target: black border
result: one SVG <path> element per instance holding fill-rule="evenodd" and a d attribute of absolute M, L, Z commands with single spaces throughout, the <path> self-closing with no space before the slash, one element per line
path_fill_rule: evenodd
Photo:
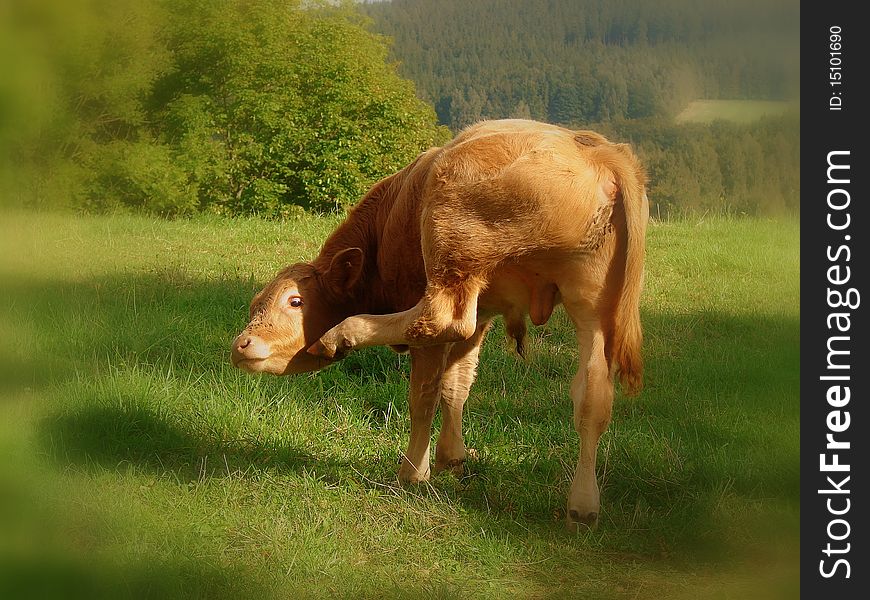
<path fill-rule="evenodd" d="M 808 598 L 824 597 L 833 599 L 866 598 L 870 591 L 870 536 L 867 531 L 867 470 L 868 402 L 867 383 L 869 376 L 867 313 L 870 308 L 870 290 L 866 285 L 870 257 L 867 252 L 870 223 L 868 219 L 868 168 L 866 127 L 861 124 L 870 118 L 866 80 L 870 61 L 867 41 L 870 36 L 870 26 L 858 14 L 861 2 L 817 2 L 801 2 L 801 397 L 801 592 Z M 851 509 L 844 516 L 850 523 L 850 552 L 843 555 L 851 565 L 850 577 L 822 578 L 818 562 L 824 558 L 829 566 L 834 563 L 822 553 L 828 541 L 826 529 L 831 517 L 824 502 L 829 497 L 818 492 L 827 486 L 826 475 L 819 470 L 819 454 L 825 451 L 826 417 L 830 409 L 825 395 L 830 383 L 818 379 L 826 372 L 828 330 L 826 316 L 833 311 L 827 304 L 828 245 L 838 248 L 847 233 L 850 237 L 851 261 L 851 278 L 846 287 L 856 287 L 861 294 L 861 304 L 851 312 L 850 349 L 851 400 L 848 406 L 851 422 L 849 429 L 836 437 L 850 442 L 852 447 L 841 455 L 841 462 L 849 463 Z M 848 150 L 851 178 L 849 185 L 851 226 L 848 231 L 836 232 L 827 227 L 827 195 L 832 186 L 827 183 L 828 153 L 835 150 Z M 829 33 L 831 26 L 842 27 L 842 86 L 836 87 L 829 83 L 830 62 Z M 829 100 L 835 90 L 840 92 L 844 102 L 841 111 L 829 111 Z M 845 573 L 841 565 L 837 575 Z"/>

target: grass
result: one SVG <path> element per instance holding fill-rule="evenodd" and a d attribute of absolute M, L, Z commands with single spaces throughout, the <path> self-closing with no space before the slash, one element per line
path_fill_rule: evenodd
<path fill-rule="evenodd" d="M 228 363 L 228 343 L 246 321 L 248 300 L 283 264 L 313 256 L 337 220 L 312 218 L 283 224 L 255 219 L 161 221 L 144 217 L 7 213 L 0 249 L 0 332 L 7 343 L 0 346 L 0 589 L 0 597 L 169 598 L 405 597 L 532 598 L 697 598 L 793 597 L 798 591 L 799 493 L 799 223 L 718 219 L 653 224 L 642 314 L 646 325 L 646 391 L 636 399 L 617 398 L 612 426 L 602 439 L 598 465 L 603 505 L 601 526 L 592 533 L 570 534 L 563 527 L 565 501 L 578 447 L 567 390 L 578 359 L 572 331 L 561 309 L 546 326 L 534 329 L 526 362 L 510 354 L 500 324 L 484 345 L 481 373 L 466 410 L 467 444 L 479 451 L 463 479 L 445 474 L 418 488 L 398 486 L 395 473 L 407 436 L 407 359 L 380 348 L 361 351 L 322 373 L 291 378 L 257 377 L 237 372 Z"/>
<path fill-rule="evenodd" d="M 752 100 L 697 100 L 689 103 L 687 107 L 677 115 L 675 119 L 677 123 L 710 123 L 718 119 L 740 123 L 749 123 L 768 116 L 780 116 L 787 112 L 800 109 L 796 102 L 782 101 Z"/>

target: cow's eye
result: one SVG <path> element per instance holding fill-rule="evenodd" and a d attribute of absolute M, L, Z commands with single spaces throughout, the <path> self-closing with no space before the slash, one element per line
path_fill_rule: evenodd
<path fill-rule="evenodd" d="M 303 301 L 301 297 L 299 296 L 291 296 L 288 302 L 290 306 L 294 308 L 298 308 L 303 306 Z"/>

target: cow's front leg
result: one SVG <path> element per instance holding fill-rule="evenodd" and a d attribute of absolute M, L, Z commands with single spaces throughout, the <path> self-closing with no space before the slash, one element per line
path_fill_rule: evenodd
<path fill-rule="evenodd" d="M 401 481 L 413 483 L 428 481 L 430 474 L 430 443 L 432 422 L 441 394 L 441 386 L 447 352 L 447 345 L 422 348 L 414 348 L 410 349 L 411 359 L 411 374 L 409 390 L 409 405 L 411 421 L 411 429 L 408 447 L 402 458 L 398 476 Z"/>

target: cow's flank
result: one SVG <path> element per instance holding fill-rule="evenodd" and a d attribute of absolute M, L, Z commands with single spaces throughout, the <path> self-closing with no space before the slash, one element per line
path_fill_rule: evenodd
<path fill-rule="evenodd" d="M 614 144 L 592 131 L 574 131 L 529 120 L 484 121 L 463 131 L 444 147 L 430 149 L 401 171 L 377 183 L 330 236 L 314 261 L 288 266 L 252 300 L 250 323 L 232 344 L 232 361 L 247 371 L 289 374 L 320 369 L 358 348 L 383 344 L 411 351 L 410 409 L 412 434 L 398 474 L 403 481 L 425 481 L 430 475 L 429 440 L 434 412 L 440 404 L 444 422 L 437 442 L 434 470 L 461 470 L 466 453 L 461 431 L 462 408 L 476 373 L 479 350 L 492 319 L 501 314 L 521 353 L 527 317 L 537 326 L 547 322 L 556 305 L 563 304 L 576 329 L 580 360 L 570 391 L 574 406 L 574 425 L 581 439 L 580 454 L 568 501 L 568 526 L 595 525 L 599 510 L 599 493 L 595 473 L 597 442 L 610 421 L 616 373 L 629 393 L 639 392 L 642 382 L 640 303 L 648 213 L 644 172 L 628 145 Z"/>

